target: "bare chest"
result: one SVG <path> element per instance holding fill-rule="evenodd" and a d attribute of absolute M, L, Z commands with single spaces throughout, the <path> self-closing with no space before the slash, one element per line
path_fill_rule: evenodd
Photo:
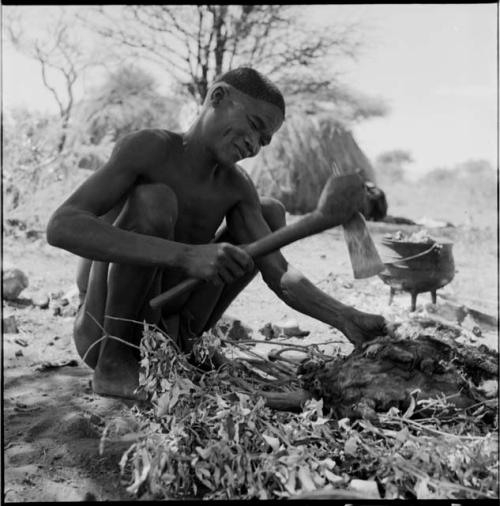
<path fill-rule="evenodd" d="M 176 239 L 182 242 L 186 242 L 194 244 L 199 243 L 206 243 L 210 241 L 223 220 L 227 212 L 234 204 L 234 200 L 229 193 L 217 188 L 200 188 L 195 186 L 187 188 L 181 188 L 176 192 L 178 200 L 178 217 L 176 227 Z"/>
<path fill-rule="evenodd" d="M 236 203 L 238 198 L 235 192 L 228 183 L 226 178 L 218 178 L 200 183 L 190 179 L 180 170 L 172 170 L 168 171 L 162 171 L 155 181 L 169 186 L 176 195 L 178 213 L 174 240 L 191 244 L 202 244 L 210 241 L 229 210 Z"/>

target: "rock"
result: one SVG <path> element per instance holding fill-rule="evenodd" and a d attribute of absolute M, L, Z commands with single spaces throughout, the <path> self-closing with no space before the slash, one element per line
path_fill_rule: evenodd
<path fill-rule="evenodd" d="M 19 332 L 16 319 L 14 315 L 12 315 L 2 319 L 3 332 L 6 333 L 12 333 L 16 334 Z"/>
<path fill-rule="evenodd" d="M 25 232 L 26 238 L 32 240 L 36 240 L 41 238 L 45 235 L 45 231 L 41 230 L 30 229 Z"/>
<path fill-rule="evenodd" d="M 73 286 L 63 294 L 62 298 L 68 299 L 67 300 L 71 303 L 73 303 L 78 302 L 79 298 L 79 291 L 77 286 Z"/>
<path fill-rule="evenodd" d="M 424 307 L 427 312 L 431 314 L 435 314 L 451 322 L 460 324 L 464 320 L 467 315 L 467 308 L 463 305 L 461 305 L 447 301 L 442 301 L 440 300 L 438 304 L 434 305 L 435 304 L 429 303 L 425 304 Z"/>
<path fill-rule="evenodd" d="M 25 273 L 19 269 L 15 268 L 4 270 L 2 274 L 3 298 L 7 300 L 13 300 L 17 299 L 20 294 L 24 289 L 28 287 L 29 283 L 28 279 Z"/>
<path fill-rule="evenodd" d="M 245 325 L 238 319 L 231 316 L 227 314 L 224 314 L 217 323 L 217 328 L 222 331 L 226 338 L 233 340 L 247 340 L 251 339 L 251 335 L 253 332 L 251 328 Z"/>
<path fill-rule="evenodd" d="M 480 390 L 486 398 L 494 398 L 498 396 L 498 380 L 492 380 L 494 379 L 490 380 L 486 380 L 481 383 L 478 387 L 478 390 Z"/>
<path fill-rule="evenodd" d="M 275 335 L 272 324 L 269 322 L 259 329 L 259 333 L 260 333 L 264 336 L 265 340 L 270 340 L 274 339 Z"/>
<path fill-rule="evenodd" d="M 50 293 L 50 297 L 55 300 L 58 299 L 62 298 L 64 296 L 64 292 L 63 290 L 59 290 L 59 291 Z"/>
<path fill-rule="evenodd" d="M 481 336 L 482 334 L 481 328 L 480 328 L 475 320 L 472 316 L 473 315 L 468 314 L 464 319 L 461 324 L 462 327 L 471 332 L 476 336 Z"/>
<path fill-rule="evenodd" d="M 32 297 L 32 304 L 37 307 L 41 309 L 46 309 L 48 308 L 50 303 L 50 299 L 48 295 L 44 293 L 40 294 L 37 294 Z"/>
<path fill-rule="evenodd" d="M 20 349 L 16 351 L 15 354 L 16 357 L 22 357 L 23 355 L 22 349 L 21 351 Z"/>
<path fill-rule="evenodd" d="M 98 439 L 101 435 L 96 427 L 90 422 L 90 418 L 84 414 L 76 412 L 65 415 L 61 419 L 58 428 L 60 434 L 74 438 L 80 437 L 81 438 Z"/>
<path fill-rule="evenodd" d="M 13 341 L 17 344 L 23 347 L 27 347 L 28 345 L 27 341 L 21 338 L 17 338 Z"/>
<path fill-rule="evenodd" d="M 251 337 L 251 329 L 243 325 L 240 320 L 235 320 L 227 335 L 228 338 L 234 340 L 249 340 Z"/>
<path fill-rule="evenodd" d="M 310 331 L 304 331 L 300 329 L 296 320 L 294 319 L 286 319 L 288 320 L 283 320 L 273 325 L 273 329 L 276 335 L 284 335 L 288 337 L 304 337 L 309 335 Z"/>

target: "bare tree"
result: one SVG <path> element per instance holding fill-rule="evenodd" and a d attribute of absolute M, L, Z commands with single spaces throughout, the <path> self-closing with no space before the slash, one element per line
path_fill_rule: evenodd
<path fill-rule="evenodd" d="M 198 103 L 204 101 L 209 85 L 217 75 L 232 68 L 243 65 L 254 66 L 280 84 L 287 96 L 306 93 L 310 95 L 319 93 L 330 98 L 337 95 L 338 72 L 324 63 L 332 56 L 354 57 L 360 45 L 359 32 L 356 26 L 335 26 L 319 30 L 304 25 L 300 19 L 300 9 L 305 6 L 277 5 L 132 5 L 128 6 L 99 6 L 87 21 L 99 33 L 122 47 L 128 47 L 162 66 Z"/>
<path fill-rule="evenodd" d="M 50 21 L 43 31 L 37 34 L 30 33 L 23 25 L 22 11 L 8 11 L 7 33 L 15 48 L 39 62 L 43 84 L 53 97 L 57 104 L 61 127 L 61 131 L 57 146 L 57 153 L 63 153 L 68 134 L 68 128 L 75 103 L 75 86 L 77 81 L 90 64 L 91 58 L 74 34 L 74 28 L 65 15 L 64 10 L 59 11 L 57 17 Z"/>

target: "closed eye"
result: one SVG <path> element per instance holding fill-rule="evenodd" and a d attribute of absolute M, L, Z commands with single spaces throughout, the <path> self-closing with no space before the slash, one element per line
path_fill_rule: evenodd
<path fill-rule="evenodd" d="M 249 124 L 250 124 L 252 128 L 256 131 L 262 132 L 265 128 L 265 126 L 260 118 L 257 118 L 258 124 L 257 123 L 252 117 L 248 117 Z M 264 134 L 260 137 L 259 141 L 262 146 L 270 145 L 269 144 L 272 138 L 269 136 Z"/>

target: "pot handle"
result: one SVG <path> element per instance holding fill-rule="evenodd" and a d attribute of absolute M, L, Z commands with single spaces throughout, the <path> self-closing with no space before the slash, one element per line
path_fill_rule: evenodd
<path fill-rule="evenodd" d="M 421 257 L 431 252 L 432 250 L 437 249 L 441 249 L 440 245 L 437 243 L 433 243 L 431 247 L 428 249 L 422 252 L 412 256 L 396 260 L 389 262 L 384 262 L 384 264 L 393 264 L 403 262 L 417 258 Z"/>

